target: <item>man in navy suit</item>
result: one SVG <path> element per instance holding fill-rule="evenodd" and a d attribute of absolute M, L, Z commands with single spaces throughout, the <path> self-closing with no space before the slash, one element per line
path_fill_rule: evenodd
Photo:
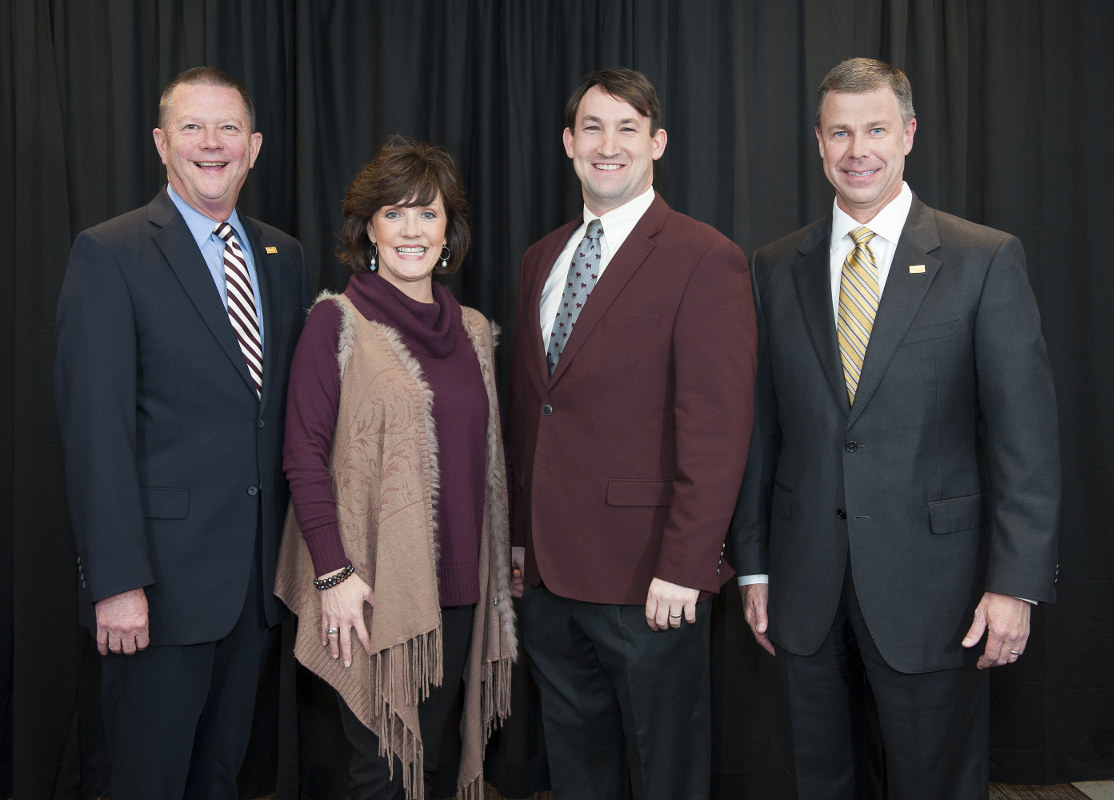
<path fill-rule="evenodd" d="M 745 617 L 759 643 L 776 655 L 789 709 L 799 795 L 810 800 L 842 800 L 866 793 L 862 740 L 872 694 L 883 741 L 890 799 L 961 800 L 986 797 L 988 788 L 987 668 L 1013 663 L 1025 653 L 1032 602 L 1053 602 L 1060 481 L 1056 410 L 1050 366 L 1018 239 L 929 208 L 914 196 L 902 177 L 916 129 L 910 84 L 902 71 L 878 61 L 853 58 L 832 69 L 820 87 L 815 132 L 824 169 L 837 194 L 830 215 L 758 251 L 753 262 L 760 341 L 754 438 L 732 529 L 732 560 L 741 575 Z"/>
<path fill-rule="evenodd" d="M 146 206 L 82 232 L 73 245 L 58 305 L 55 392 L 64 448 L 69 504 L 77 548 L 80 597 L 95 610 L 93 628 L 102 654 L 105 722 L 112 770 L 110 796 L 120 798 L 237 798 L 235 779 L 247 747 L 259 673 L 272 630 L 286 612 L 272 595 L 278 540 L 288 499 L 281 461 L 286 372 L 310 297 L 302 247 L 294 238 L 236 212 L 238 194 L 261 149 L 251 99 L 233 79 L 213 68 L 188 69 L 166 86 L 153 139 L 167 171 L 168 185 Z M 227 221 L 248 277 L 242 290 L 254 319 L 255 357 L 250 358 L 230 318 L 224 259 L 227 245 L 214 231 Z"/>
<path fill-rule="evenodd" d="M 524 255 L 511 363 L 508 451 L 515 479 L 515 558 L 526 584 L 521 606 L 524 641 L 539 687 L 554 798 L 561 800 L 621 798 L 628 780 L 635 799 L 697 800 L 708 797 L 710 778 L 709 598 L 733 573 L 723 559 L 723 546 L 744 465 L 751 424 L 756 340 L 746 260 L 737 246 L 710 227 L 671 209 L 653 187 L 653 163 L 664 154 L 667 139 L 656 91 L 643 74 L 627 69 L 601 70 L 583 81 L 567 103 L 563 144 L 582 185 L 583 213 L 532 246 Z M 581 285 L 599 280 L 584 301 Z"/>

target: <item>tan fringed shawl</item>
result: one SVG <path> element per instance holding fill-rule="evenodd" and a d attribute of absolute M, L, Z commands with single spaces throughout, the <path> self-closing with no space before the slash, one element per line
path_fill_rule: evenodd
<path fill-rule="evenodd" d="M 313 586 L 313 566 L 291 505 L 283 535 L 274 592 L 299 616 L 294 655 L 305 666 L 337 689 L 351 710 L 380 738 L 381 754 L 401 759 L 407 798 L 424 797 L 423 754 L 416 703 L 442 680 L 440 607 L 438 602 L 436 522 L 433 511 L 439 480 L 432 394 L 417 362 L 392 328 L 365 319 L 343 295 L 322 294 L 319 300 L 338 303 L 343 320 L 338 346 L 341 390 L 331 463 L 341 539 L 357 573 L 374 589 L 375 606 L 364 610 L 373 649 L 370 658 L 354 639 L 352 667 L 346 669 L 321 646 L 319 593 Z M 480 600 L 476 606 L 471 647 L 465 669 L 458 798 L 480 800 L 483 795 L 482 767 L 484 748 L 492 730 L 510 713 L 510 667 L 517 650 L 514 612 L 510 597 L 510 563 L 506 481 L 494 375 L 494 335 L 492 324 L 477 311 L 463 307 L 463 326 L 477 354 L 489 400 L 486 452 L 486 489 L 479 563 Z"/>

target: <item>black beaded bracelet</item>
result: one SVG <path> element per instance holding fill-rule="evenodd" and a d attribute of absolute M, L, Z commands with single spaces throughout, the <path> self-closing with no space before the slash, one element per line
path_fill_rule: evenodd
<path fill-rule="evenodd" d="M 313 583 L 318 590 L 326 590 L 335 586 L 343 582 L 354 573 L 354 568 L 350 563 L 339 572 L 327 578 L 322 579 L 314 578 Z"/>

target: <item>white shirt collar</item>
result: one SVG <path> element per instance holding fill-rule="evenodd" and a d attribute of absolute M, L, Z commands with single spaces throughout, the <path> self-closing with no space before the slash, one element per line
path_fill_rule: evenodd
<path fill-rule="evenodd" d="M 903 180 L 901 192 L 870 220 L 864 226 L 891 244 L 896 245 L 900 237 L 910 210 L 913 197 L 910 187 Z M 842 249 L 841 243 L 851 230 L 864 224 L 857 221 L 839 207 L 837 200 L 833 200 L 831 250 Z"/>

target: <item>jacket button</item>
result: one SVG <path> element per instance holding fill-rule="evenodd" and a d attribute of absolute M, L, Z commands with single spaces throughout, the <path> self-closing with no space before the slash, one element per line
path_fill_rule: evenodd
<path fill-rule="evenodd" d="M 265 425 L 265 421 L 263 419 L 259 419 L 261 420 L 258 420 L 258 427 L 262 429 Z"/>
<path fill-rule="evenodd" d="M 857 442 L 848 440 L 844 444 L 845 452 L 852 453 L 856 452 L 859 446 Z"/>
<path fill-rule="evenodd" d="M 259 493 L 259 487 L 252 485 L 247 488 L 247 494 L 250 496 L 257 496 Z"/>
<path fill-rule="evenodd" d="M 847 515 L 845 509 L 837 509 L 835 513 L 838 518 L 842 520 L 846 519 Z"/>
<path fill-rule="evenodd" d="M 542 415 L 548 416 L 553 413 L 553 409 L 551 405 L 545 404 L 542 408 Z"/>

